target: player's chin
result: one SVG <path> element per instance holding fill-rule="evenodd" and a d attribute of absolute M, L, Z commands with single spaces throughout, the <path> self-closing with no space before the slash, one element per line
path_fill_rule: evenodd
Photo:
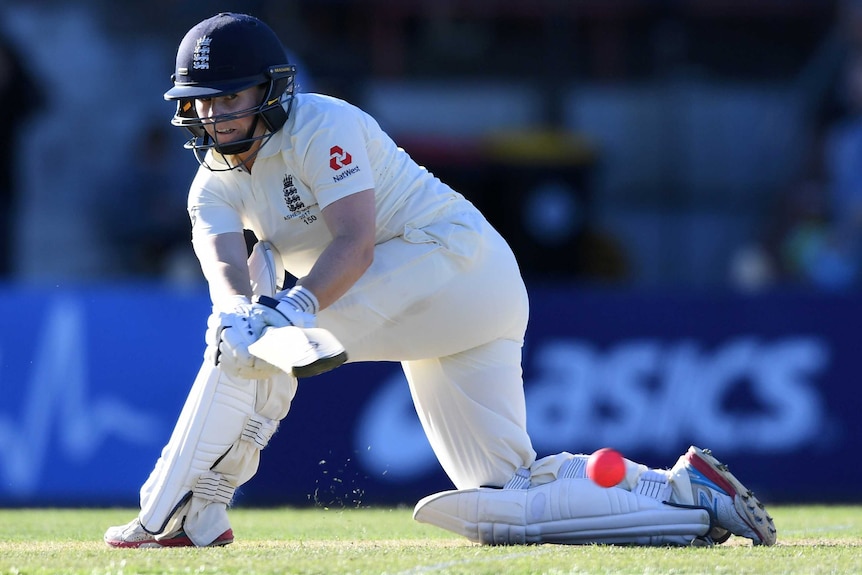
<path fill-rule="evenodd" d="M 218 149 L 222 149 L 229 148 L 243 139 L 241 135 L 237 130 L 226 134 L 219 132 L 212 136 L 211 136 Z"/>

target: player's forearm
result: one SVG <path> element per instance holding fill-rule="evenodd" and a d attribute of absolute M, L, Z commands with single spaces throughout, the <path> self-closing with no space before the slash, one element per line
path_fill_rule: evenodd
<path fill-rule="evenodd" d="M 209 271 L 205 273 L 208 281 L 211 299 L 216 307 L 222 307 L 223 301 L 232 307 L 231 303 L 237 300 L 236 296 L 252 297 L 248 270 L 240 267 L 219 262 L 211 265 Z"/>
<path fill-rule="evenodd" d="M 358 280 L 372 263 L 374 255 L 374 243 L 359 243 L 346 237 L 335 239 L 322 253 L 308 275 L 302 278 L 297 282 L 313 293 L 317 299 L 321 310 L 331 305 L 347 292 Z"/>
<path fill-rule="evenodd" d="M 211 298 L 215 306 L 220 308 L 226 305 L 231 309 L 236 296 L 251 296 L 251 287 L 246 255 L 247 251 L 243 235 L 238 233 L 232 233 L 195 239 L 193 243 L 195 251 L 201 265 L 202 271 L 208 283 Z"/>
<path fill-rule="evenodd" d="M 298 282 L 316 296 L 321 310 L 331 305 L 348 291 L 364 273 L 373 261 L 375 244 L 375 194 L 372 188 L 346 196 L 323 208 L 322 215 L 333 237 L 332 241 L 323 251 L 307 276 Z"/>

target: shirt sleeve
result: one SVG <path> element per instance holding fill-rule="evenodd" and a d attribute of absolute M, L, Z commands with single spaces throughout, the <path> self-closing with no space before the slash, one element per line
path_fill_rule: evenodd
<path fill-rule="evenodd" d="M 368 133 L 362 113 L 354 107 L 344 104 L 331 106 L 327 109 L 325 118 L 309 138 L 304 159 L 304 172 L 321 209 L 346 196 L 375 187 L 374 177 L 368 152 Z"/>
<path fill-rule="evenodd" d="M 203 173 L 199 171 L 191 186 L 187 206 L 192 228 L 192 238 L 216 235 L 231 232 L 243 232 L 243 222 L 237 209 L 230 203 L 225 183 L 214 177 L 209 173 Z"/>

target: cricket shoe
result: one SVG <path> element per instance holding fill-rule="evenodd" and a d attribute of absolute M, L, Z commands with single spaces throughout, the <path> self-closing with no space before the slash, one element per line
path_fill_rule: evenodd
<path fill-rule="evenodd" d="M 766 511 L 763 504 L 729 470 L 727 466 L 716 459 L 710 451 L 691 446 L 687 452 L 680 458 L 670 473 L 671 479 L 677 486 L 683 503 L 707 509 L 715 523 L 708 536 L 712 542 L 721 543 L 727 540 L 731 534 L 751 539 L 754 545 L 773 545 L 776 541 L 777 532 L 772 518 Z M 691 500 L 687 496 L 686 483 L 690 486 Z"/>
<path fill-rule="evenodd" d="M 137 517 L 128 524 L 108 528 L 104 536 L 105 543 L 112 547 L 119 548 L 154 548 L 177 547 L 191 547 L 196 546 L 182 530 L 170 537 L 157 539 L 143 528 Z M 206 546 L 221 546 L 229 544 L 234 541 L 232 530 L 228 529 Z"/>

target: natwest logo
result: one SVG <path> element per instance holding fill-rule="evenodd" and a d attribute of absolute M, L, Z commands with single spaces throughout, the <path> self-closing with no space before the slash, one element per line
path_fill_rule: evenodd
<path fill-rule="evenodd" d="M 337 171 L 352 163 L 352 157 L 349 153 L 344 151 L 340 146 L 333 146 L 330 150 L 330 165 L 331 169 Z"/>

